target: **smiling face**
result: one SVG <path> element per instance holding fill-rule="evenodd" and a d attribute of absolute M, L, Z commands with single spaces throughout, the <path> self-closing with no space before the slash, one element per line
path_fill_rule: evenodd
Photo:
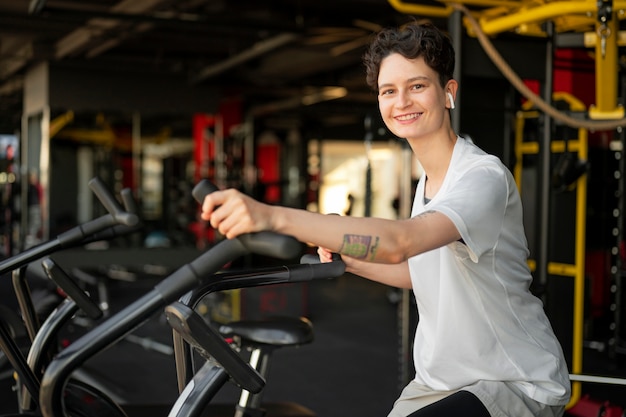
<path fill-rule="evenodd" d="M 441 87 L 439 74 L 427 65 L 422 57 L 414 59 L 408 59 L 397 53 L 393 53 L 382 60 L 378 76 L 378 100 L 380 113 L 387 127 L 397 136 L 410 140 L 428 136 L 434 137 L 438 133 L 447 134 L 450 130 L 450 119 L 448 110 L 451 106 L 447 91 L 455 97 L 457 84 L 454 80 L 449 80 L 445 87 Z"/>

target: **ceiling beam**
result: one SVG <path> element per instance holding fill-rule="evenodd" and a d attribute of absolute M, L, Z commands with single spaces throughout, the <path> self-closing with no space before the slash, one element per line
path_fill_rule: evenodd
<path fill-rule="evenodd" d="M 118 27 L 123 23 L 119 20 L 115 19 L 95 18 L 88 20 L 86 24 L 70 33 L 56 43 L 56 52 L 55 57 L 59 59 L 80 51 L 87 46 L 90 41 L 98 39 L 106 33 Z M 110 9 L 111 12 L 123 13 L 140 14 L 152 10 L 165 0 L 123 0 Z"/>
<path fill-rule="evenodd" d="M 207 66 L 191 78 L 191 83 L 196 84 L 203 80 L 221 73 L 229 69 L 260 56 L 294 41 L 299 38 L 296 34 L 284 33 L 257 43 L 250 48 L 228 59 L 211 66 Z"/>

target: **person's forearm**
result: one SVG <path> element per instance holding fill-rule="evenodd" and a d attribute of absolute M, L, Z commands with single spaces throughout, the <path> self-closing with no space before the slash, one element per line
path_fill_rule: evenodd
<path fill-rule="evenodd" d="M 403 262 L 407 257 L 406 248 L 401 247 L 404 231 L 400 222 L 384 219 L 348 217 L 329 215 L 324 215 L 307 211 L 277 206 L 271 206 L 271 223 L 274 231 L 293 236 L 303 242 L 326 248 L 334 252 L 354 258 L 361 261 L 385 263 L 393 264 Z"/>
<path fill-rule="evenodd" d="M 358 261 L 348 257 L 342 257 L 346 265 L 346 271 L 364 278 L 394 287 L 408 289 L 412 288 L 408 265 L 407 261 L 397 264 L 382 264 Z"/>

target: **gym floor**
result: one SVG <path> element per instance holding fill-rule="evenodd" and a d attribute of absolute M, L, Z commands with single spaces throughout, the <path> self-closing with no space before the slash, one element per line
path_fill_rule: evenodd
<path fill-rule="evenodd" d="M 320 417 L 384 417 L 400 390 L 400 353 L 397 305 L 391 301 L 388 287 L 349 275 L 345 275 L 337 279 L 281 286 L 290 290 L 293 298 L 303 301 L 290 313 L 306 315 L 313 322 L 315 334 L 313 343 L 296 348 L 280 348 L 274 355 L 265 392 L 265 400 L 269 403 L 295 403 L 307 408 Z M 166 417 L 178 395 L 173 355 L 148 347 L 150 341 L 153 346 L 171 348 L 172 332 L 160 313 L 138 329 L 129 337 L 85 363 L 87 372 L 103 383 L 107 392 L 123 405 L 130 417 Z M 115 281 L 109 287 L 112 313 L 131 302 L 153 286 L 159 280 L 141 279 L 134 282 Z M 212 408 L 204 414 L 213 417 L 231 417 L 237 398 L 237 390 L 229 383 L 218 395 Z M 583 393 L 588 393 L 601 401 L 609 400 L 626 408 L 626 389 L 622 386 L 593 385 L 583 386 Z M 614 361 L 607 361 L 605 357 L 594 358 L 593 352 L 585 351 L 586 365 L 593 373 L 625 377 L 624 367 Z M 8 377 L 3 376 L 0 388 L 0 414 L 15 411 L 15 395 L 7 384 Z M 67 336 L 71 337 L 81 333 L 79 328 L 69 328 Z M 282 414 L 278 417 L 297 417 L 291 414 Z"/>

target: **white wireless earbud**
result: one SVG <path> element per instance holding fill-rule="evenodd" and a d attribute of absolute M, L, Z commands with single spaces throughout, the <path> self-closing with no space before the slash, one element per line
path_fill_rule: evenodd
<path fill-rule="evenodd" d="M 455 109 L 455 106 L 454 99 L 451 93 L 449 92 L 447 92 L 448 97 L 450 101 L 450 107 L 451 109 Z"/>

